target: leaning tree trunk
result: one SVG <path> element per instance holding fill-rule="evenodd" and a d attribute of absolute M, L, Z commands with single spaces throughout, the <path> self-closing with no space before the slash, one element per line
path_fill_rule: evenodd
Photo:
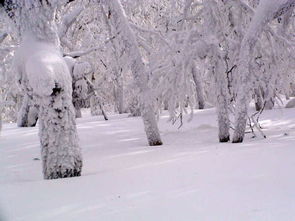
<path fill-rule="evenodd" d="M 112 23 L 116 31 L 117 37 L 121 38 L 125 48 L 126 52 L 130 58 L 130 67 L 134 77 L 136 85 L 139 89 L 140 95 L 139 101 L 140 105 L 140 110 L 144 125 L 149 145 L 152 146 L 158 145 L 162 145 L 162 143 L 158 127 L 156 120 L 153 100 L 151 91 L 147 84 L 148 80 L 148 72 L 142 60 L 137 41 L 135 35 L 130 27 L 123 8 L 119 0 L 104 0 L 102 3 L 108 7 L 108 15 L 106 19 L 110 27 Z"/>
<path fill-rule="evenodd" d="M 193 63 L 192 68 L 192 72 L 193 80 L 195 84 L 196 94 L 198 105 L 198 109 L 204 109 L 205 105 L 204 93 L 203 93 L 201 80 L 199 79 L 200 77 L 197 72 L 196 68 Z"/>
<path fill-rule="evenodd" d="M 218 122 L 219 133 L 218 134 L 220 143 L 221 142 L 228 142 L 230 139 L 230 135 L 229 131 L 230 127 L 229 114 L 229 108 L 228 89 L 227 91 L 228 86 L 228 82 L 226 77 L 225 68 L 225 64 L 222 63 L 224 59 L 220 56 L 215 55 L 213 58 L 213 62 L 212 71 L 214 77 L 216 89 L 216 108 L 217 112 Z M 218 52 L 215 53 L 218 54 Z"/>
<path fill-rule="evenodd" d="M 32 96 L 26 93 L 23 98 L 22 105 L 18 113 L 17 122 L 17 126 L 20 127 L 33 127 L 36 125 L 38 118 L 39 107 L 38 106 L 36 103 L 34 103 Z"/>

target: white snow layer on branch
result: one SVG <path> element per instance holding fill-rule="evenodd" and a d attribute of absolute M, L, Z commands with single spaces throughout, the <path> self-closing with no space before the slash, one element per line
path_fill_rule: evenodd
<path fill-rule="evenodd" d="M 68 88 L 68 90 L 71 90 L 71 77 L 66 63 L 62 57 L 61 53 L 57 50 L 55 46 L 49 43 L 48 44 L 39 42 L 35 42 L 34 38 L 29 35 L 24 38 L 24 39 L 16 55 L 16 63 L 18 70 L 28 78 L 29 84 L 33 89 L 34 93 L 39 96 L 48 96 L 52 94 L 52 91 L 57 85 L 63 88 Z"/>

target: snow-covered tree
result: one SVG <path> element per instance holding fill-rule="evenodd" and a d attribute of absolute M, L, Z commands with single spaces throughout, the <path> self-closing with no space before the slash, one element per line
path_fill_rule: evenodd
<path fill-rule="evenodd" d="M 25 83 L 21 86 L 33 95 L 33 99 L 39 107 L 39 130 L 44 179 L 53 179 L 67 177 L 80 176 L 82 165 L 81 151 L 78 142 L 75 120 L 75 113 L 72 101 L 72 79 L 66 63 L 59 49 L 59 39 L 55 22 L 55 16 L 56 8 L 63 2 L 57 1 L 38 1 L 27 0 L 23 1 L 16 1 L 17 6 L 12 17 L 19 26 L 22 41 L 20 46 L 16 53 L 16 59 L 15 63 L 17 71 Z"/>
<path fill-rule="evenodd" d="M 293 9 L 295 5 L 295 0 L 261 0 L 252 20 L 250 25 L 245 35 L 241 44 L 239 59 L 238 69 L 239 83 L 239 88 L 237 96 L 237 109 L 235 117 L 235 130 L 233 140 L 234 143 L 242 142 L 243 140 L 246 127 L 248 108 L 250 100 L 250 91 L 252 80 L 252 73 L 253 69 L 251 65 L 250 66 L 253 51 L 256 43 L 264 29 L 267 29 L 269 22 Z"/>
<path fill-rule="evenodd" d="M 130 68 L 135 80 L 136 85 L 139 90 L 139 102 L 141 114 L 143 121 L 149 145 L 151 146 L 160 145 L 162 144 L 159 131 L 156 120 L 154 106 L 154 98 L 148 85 L 148 70 L 146 66 L 143 62 L 142 58 L 135 35 L 129 24 L 126 16 L 122 6 L 119 0 L 115 0 L 113 1 L 102 1 L 102 6 L 105 13 L 104 16 L 107 23 L 111 26 L 113 25 L 115 30 L 117 34 L 113 40 L 117 40 L 115 39 L 118 38 L 123 42 L 122 46 L 125 48 L 126 53 L 129 57 L 129 62 Z"/>
<path fill-rule="evenodd" d="M 168 5 L 170 16 L 161 16 L 162 20 L 166 20 L 164 27 L 153 30 L 136 27 L 141 36 L 145 34 L 145 39 L 151 39 L 149 43 L 152 49 L 143 44 L 143 48 L 147 51 L 150 69 L 152 70 L 152 80 L 154 87 L 157 92 L 160 102 L 167 103 L 171 119 L 175 120 L 180 116 L 187 111 L 188 106 L 192 109 L 195 102 L 199 108 L 203 108 L 205 104 L 204 91 L 204 79 L 201 72 L 206 72 L 213 78 L 212 87 L 215 92 L 214 97 L 217 97 L 216 102 L 218 116 L 219 130 L 219 140 L 226 143 L 229 139 L 229 104 L 227 72 L 226 57 L 227 49 L 225 48 L 224 29 L 227 25 L 223 23 L 224 17 L 221 10 L 224 3 L 212 0 L 195 2 L 187 0 L 188 1 L 178 1 L 172 2 Z M 194 100 L 194 94 L 198 98 Z M 150 36 L 157 36 L 153 38 Z"/>

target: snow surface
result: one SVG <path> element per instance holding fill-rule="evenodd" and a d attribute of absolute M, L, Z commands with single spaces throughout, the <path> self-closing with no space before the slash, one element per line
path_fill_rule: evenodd
<path fill-rule="evenodd" d="M 55 180 L 43 180 L 42 176 L 41 161 L 33 158 L 40 158 L 38 128 L 17 128 L 15 124 L 4 124 L 3 132 L 0 138 L 0 207 L 1 221 L 19 220 L 38 221 L 56 220 L 65 221 L 98 221 L 211 221 L 295 221 L 295 215 L 295 118 L 294 109 L 278 109 L 265 112 L 260 121 L 268 138 L 251 138 L 251 134 L 246 135 L 245 143 L 239 144 L 221 144 L 217 142 L 217 127 L 215 109 L 196 111 L 194 119 L 178 130 L 178 125 L 172 126 L 167 122 L 168 116 L 162 115 L 159 125 L 164 145 L 155 147 L 148 147 L 141 118 L 129 118 L 125 115 L 113 115 L 108 122 L 101 117 L 86 116 L 78 121 L 78 130 L 83 151 L 84 166 L 81 177 Z"/>

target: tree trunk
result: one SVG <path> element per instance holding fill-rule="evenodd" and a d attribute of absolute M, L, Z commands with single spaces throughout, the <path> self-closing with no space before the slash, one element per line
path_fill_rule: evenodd
<path fill-rule="evenodd" d="M 82 118 L 81 108 L 79 107 L 75 107 L 75 117 L 78 118 Z"/>
<path fill-rule="evenodd" d="M 90 99 L 90 106 L 91 114 L 92 116 L 96 116 L 103 115 L 104 119 L 107 120 L 108 120 L 108 118 L 105 111 L 104 110 L 103 106 L 99 100 L 100 99 L 95 96 L 97 95 L 93 95 Z"/>
<path fill-rule="evenodd" d="M 124 92 L 122 83 L 123 82 L 119 83 L 115 89 L 115 100 L 116 108 L 119 114 L 123 114 L 124 112 Z"/>
<path fill-rule="evenodd" d="M 61 88 L 55 88 L 49 97 L 44 97 L 39 99 L 40 105 L 40 135 L 42 159 L 44 179 L 53 179 L 78 176 L 81 176 L 82 161 L 76 128 L 75 119 L 75 111 L 71 100 L 72 94 L 65 91 Z"/>
<path fill-rule="evenodd" d="M 20 127 L 35 127 L 38 119 L 39 108 L 37 104 L 35 103 L 34 102 L 31 96 L 27 94 L 25 94 L 23 98 L 22 105 L 18 113 L 17 122 L 17 126 Z"/>
<path fill-rule="evenodd" d="M 97 103 L 97 100 L 95 96 L 93 96 L 95 95 L 91 96 L 90 101 L 90 111 L 92 116 L 96 116 L 101 115 L 101 111 Z"/>
<path fill-rule="evenodd" d="M 197 101 L 198 103 L 198 109 L 204 109 L 205 105 L 204 95 L 201 81 L 199 78 L 195 65 L 193 63 L 192 68 L 192 74 L 195 85 Z"/>
<path fill-rule="evenodd" d="M 100 108 L 102 114 L 104 118 L 104 120 L 106 120 L 107 122 L 108 118 L 105 111 L 104 110 L 102 103 L 98 100 L 99 101 L 97 101 Z"/>
<path fill-rule="evenodd" d="M 133 96 L 135 97 L 132 97 L 130 102 L 129 104 L 129 108 L 130 114 L 129 116 L 133 117 L 137 117 L 141 116 L 141 110 L 139 102 L 139 98 L 138 96 Z"/>
<path fill-rule="evenodd" d="M 165 99 L 163 103 L 164 103 L 164 110 L 168 110 L 169 108 L 169 103 L 167 99 Z"/>
<path fill-rule="evenodd" d="M 255 107 L 256 111 L 258 111 L 262 110 L 264 104 L 263 99 L 263 97 L 261 93 L 261 89 L 259 88 L 258 88 L 254 90 L 255 94 Z"/>
<path fill-rule="evenodd" d="M 229 112 L 228 89 L 227 91 L 228 82 L 226 76 L 225 69 L 226 71 L 225 66 L 223 63 L 223 58 L 220 56 L 216 56 L 218 57 L 212 59 L 216 60 L 214 62 L 215 65 L 212 68 L 212 70 L 215 82 L 216 88 L 216 98 L 217 96 L 216 105 L 217 114 L 218 120 L 218 124 L 219 132 L 218 134 L 220 143 L 221 142 L 227 142 L 231 139 L 230 138 L 229 128 L 230 130 Z"/>
<path fill-rule="evenodd" d="M 148 80 L 148 73 L 144 64 L 139 50 L 137 41 L 135 35 L 130 27 L 124 11 L 120 1 L 116 0 L 108 1 L 110 0 L 105 0 L 104 3 L 108 8 L 108 12 L 107 23 L 110 24 L 111 23 L 115 24 L 116 33 L 123 39 L 123 43 L 127 53 L 130 58 L 130 67 L 134 77 L 136 85 L 139 89 L 140 93 L 140 100 L 139 98 L 140 110 L 148 142 L 150 146 L 162 145 L 162 143 L 156 120 L 153 101 L 151 91 L 147 84 Z"/>

